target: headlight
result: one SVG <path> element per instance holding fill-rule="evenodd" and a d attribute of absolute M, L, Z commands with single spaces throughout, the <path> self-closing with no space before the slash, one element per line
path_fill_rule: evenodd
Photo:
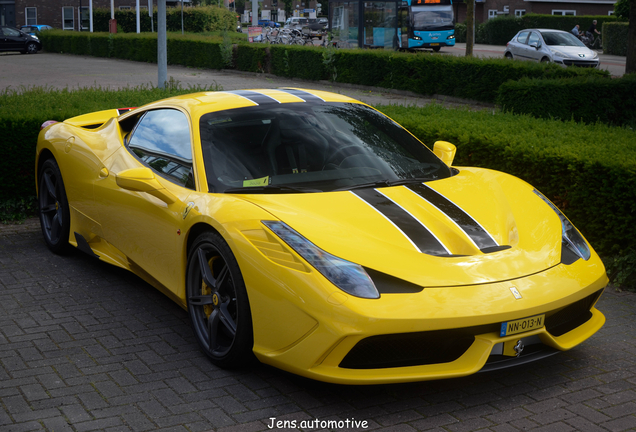
<path fill-rule="evenodd" d="M 320 249 L 293 229 L 283 222 L 277 221 L 261 221 L 266 226 L 287 244 L 332 283 L 339 288 L 349 294 L 359 297 L 373 299 L 380 297 L 379 293 L 372 281 L 364 269 L 359 265 L 336 257 Z"/>
<path fill-rule="evenodd" d="M 419 36 L 413 36 L 413 38 L 411 39 L 416 40 L 421 40 L 423 39 Z"/>
<path fill-rule="evenodd" d="M 541 193 L 538 190 L 534 189 L 534 193 L 536 194 L 558 214 L 562 224 L 562 240 L 574 253 L 585 260 L 590 260 L 591 252 L 585 240 L 578 230 L 571 223 L 562 212 Z"/>
<path fill-rule="evenodd" d="M 598 58 L 598 53 L 594 51 L 592 51 L 593 55 L 592 58 L 594 59 Z"/>
<path fill-rule="evenodd" d="M 447 40 L 454 39 L 455 39 L 455 35 L 453 33 L 451 36 L 450 34 L 447 38 Z"/>
<path fill-rule="evenodd" d="M 36 40 L 40 40 L 39 39 L 37 36 L 33 35 L 31 35 L 32 38 Z"/>

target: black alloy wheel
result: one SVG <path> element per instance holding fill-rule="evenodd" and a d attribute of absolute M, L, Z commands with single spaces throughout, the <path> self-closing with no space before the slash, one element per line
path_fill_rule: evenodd
<path fill-rule="evenodd" d="M 253 360 L 253 338 L 251 314 L 245 285 L 237 262 L 229 247 L 219 234 L 206 231 L 195 240 L 189 252 L 186 279 L 186 291 L 188 310 L 195 335 L 201 348 L 217 366 L 225 368 L 240 367 Z"/>
<path fill-rule="evenodd" d="M 43 237 L 48 248 L 53 252 L 57 254 L 63 254 L 70 250 L 69 238 L 70 226 L 70 212 L 61 173 L 59 167 L 54 159 L 48 159 L 43 164 L 38 175 L 39 183 L 38 193 L 39 215 Z"/>

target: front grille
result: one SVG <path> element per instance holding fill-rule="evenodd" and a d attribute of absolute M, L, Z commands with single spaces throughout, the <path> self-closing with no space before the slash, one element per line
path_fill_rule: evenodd
<path fill-rule="evenodd" d="M 578 327 L 589 320 L 593 316 L 590 310 L 603 291 L 599 290 L 591 295 L 572 304 L 554 312 L 546 317 L 546 321 L 545 326 L 547 331 L 554 336 L 560 336 Z"/>
<path fill-rule="evenodd" d="M 589 67 L 594 67 L 598 66 L 598 61 L 580 60 L 564 60 L 563 63 L 568 66 Z"/>
<path fill-rule="evenodd" d="M 446 363 L 455 361 L 465 353 L 474 341 L 475 335 L 492 332 L 498 332 L 500 324 L 495 324 L 462 329 L 444 330 L 436 331 L 372 336 L 359 341 L 345 357 L 340 364 L 340 368 L 357 369 L 367 369 L 401 367 Z"/>

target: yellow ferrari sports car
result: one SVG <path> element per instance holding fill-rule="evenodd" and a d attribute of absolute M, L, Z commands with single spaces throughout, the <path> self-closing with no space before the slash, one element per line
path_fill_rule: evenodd
<path fill-rule="evenodd" d="M 488 169 L 454 166 L 455 145 L 438 140 L 432 151 L 390 118 L 354 99 L 324 91 L 281 89 L 204 92 L 166 99 L 138 108 L 101 111 L 43 125 L 37 145 L 36 172 L 42 231 L 47 246 L 57 254 L 73 248 L 130 271 L 152 284 L 188 311 L 198 344 L 216 366 L 235 367 L 256 360 L 293 373 L 326 382 L 353 384 L 391 383 L 456 377 L 533 361 L 577 346 L 601 328 L 606 318 L 594 307 L 608 281 L 603 264 L 590 245 L 557 207 L 530 185 L 518 178 Z"/>

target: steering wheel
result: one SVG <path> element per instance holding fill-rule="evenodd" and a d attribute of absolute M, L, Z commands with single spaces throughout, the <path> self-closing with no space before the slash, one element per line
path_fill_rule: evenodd
<path fill-rule="evenodd" d="M 338 166 L 347 158 L 355 155 L 364 153 L 364 148 L 357 145 L 349 145 L 339 149 L 332 154 L 327 160 L 324 165 L 322 169 L 324 170 L 328 165 Z"/>

